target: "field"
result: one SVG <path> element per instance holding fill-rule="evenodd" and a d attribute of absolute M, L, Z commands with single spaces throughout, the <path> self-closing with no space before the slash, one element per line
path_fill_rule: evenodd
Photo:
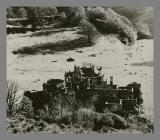
<path fill-rule="evenodd" d="M 85 63 L 91 63 L 98 67 L 101 66 L 105 77 L 109 79 L 109 76 L 113 76 L 114 80 L 114 83 L 120 86 L 125 86 L 131 82 L 136 82 L 141 83 L 141 88 L 143 93 L 144 105 L 145 110 L 148 117 L 153 119 L 153 100 L 154 96 L 153 87 L 153 52 L 154 48 L 153 39 L 147 40 L 138 40 L 134 45 L 130 46 L 122 44 L 114 35 L 103 36 L 98 38 L 93 46 L 87 47 L 76 48 L 71 50 L 69 49 L 66 51 L 56 51 L 53 53 L 47 53 L 48 50 L 46 48 L 44 53 L 36 54 L 13 54 L 13 51 L 20 49 L 27 46 L 31 48 L 36 45 L 51 43 L 55 43 L 59 41 L 70 41 L 81 37 L 76 28 L 73 30 L 62 30 L 58 32 L 51 31 L 48 35 L 44 34 L 43 33 L 39 35 L 31 32 L 24 34 L 11 34 L 7 35 L 7 79 L 10 80 L 17 81 L 19 85 L 22 90 L 42 90 L 42 84 L 49 79 L 58 78 L 64 79 L 64 72 L 67 71 L 72 70 L 75 64 L 77 65 L 81 65 Z M 67 58 L 72 58 L 76 61 L 67 62 Z"/>

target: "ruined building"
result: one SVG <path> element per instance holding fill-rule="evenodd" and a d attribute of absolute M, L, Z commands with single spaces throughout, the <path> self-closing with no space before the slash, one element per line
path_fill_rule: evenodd
<path fill-rule="evenodd" d="M 43 94 L 49 97 L 54 96 L 57 94 L 61 93 L 73 96 L 78 99 L 85 103 L 88 102 L 93 103 L 98 111 L 102 111 L 103 109 L 107 109 L 114 112 L 124 110 L 132 112 L 132 111 L 139 110 L 139 108 L 143 102 L 141 90 L 141 85 L 135 82 L 131 83 L 124 87 L 118 87 L 118 86 L 114 84 L 113 78 L 111 75 L 109 82 L 105 78 L 104 80 L 104 76 L 101 72 L 103 67 L 98 68 L 100 69 L 95 69 L 93 65 L 90 64 L 89 66 L 82 66 L 84 67 L 74 66 L 74 71 L 65 72 L 64 76 L 64 80 L 60 79 L 51 79 L 47 81 L 47 82 L 43 84 Z"/>

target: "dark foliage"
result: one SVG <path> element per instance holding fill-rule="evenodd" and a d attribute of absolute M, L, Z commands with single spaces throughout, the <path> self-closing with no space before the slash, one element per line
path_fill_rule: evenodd
<path fill-rule="evenodd" d="M 8 8 L 7 9 L 7 18 L 15 18 L 16 16 L 13 10 L 14 9 L 10 7 Z"/>
<path fill-rule="evenodd" d="M 68 57 L 67 62 L 71 62 L 76 60 L 72 58 L 69 58 Z"/>
<path fill-rule="evenodd" d="M 131 19 L 132 23 L 136 25 L 140 22 L 142 24 L 139 26 L 143 26 L 143 23 L 146 27 L 147 25 L 147 29 L 145 33 L 145 29 L 143 33 L 146 34 L 148 34 L 150 31 L 150 33 L 153 37 L 153 19 L 154 21 L 153 16 L 153 7 L 140 7 L 134 8 L 136 7 L 132 8 L 134 7 L 112 7 L 113 10 L 121 15 L 127 17 L 130 21 Z M 140 36 L 138 34 L 138 38 L 141 38 L 141 33 Z M 138 32 L 140 31 L 136 28 Z M 148 38 L 147 35 L 146 38 Z"/>
<path fill-rule="evenodd" d="M 88 38 L 87 40 L 86 37 L 80 37 L 80 38 L 73 40 L 68 41 L 68 40 L 56 42 L 57 43 L 49 43 L 37 45 L 30 47 L 24 47 L 17 50 L 14 50 L 13 52 L 14 54 L 31 55 L 40 53 L 43 54 L 49 54 L 56 53 L 58 51 L 62 51 L 73 50 L 77 48 L 88 47 L 93 45 L 93 44 L 88 42 Z"/>
<path fill-rule="evenodd" d="M 7 106 L 7 116 L 10 117 L 15 116 L 16 115 L 18 111 L 18 107 L 17 103 L 20 97 L 19 97 L 16 95 L 19 87 L 17 83 L 13 81 L 11 81 L 7 83 L 7 96 L 6 100 Z"/>
<path fill-rule="evenodd" d="M 97 30 L 94 26 L 95 25 L 93 25 L 89 22 L 86 20 L 81 20 L 80 24 L 79 25 L 80 28 L 83 35 L 84 34 L 86 36 L 89 43 L 94 43 L 95 39 L 99 36 L 99 34 Z"/>
<path fill-rule="evenodd" d="M 115 34 L 119 34 L 119 36 L 123 43 L 127 44 L 127 42 L 132 43 L 137 39 L 137 33 L 132 23 L 126 18 L 118 14 L 111 9 L 110 8 L 104 9 L 100 7 L 101 8 L 97 7 L 99 8 L 94 8 L 88 11 L 87 15 L 90 22 L 94 24 L 95 26 L 100 32 L 110 34 L 110 33 Z"/>
<path fill-rule="evenodd" d="M 137 31 L 138 37 L 138 39 L 149 39 L 153 38 L 153 36 L 150 30 L 148 25 L 146 24 L 148 23 L 138 22 L 136 24 L 135 22 L 135 27 Z"/>
<path fill-rule="evenodd" d="M 22 7 L 21 7 L 17 10 L 16 15 L 16 17 L 19 18 L 27 18 L 28 16 L 26 9 Z"/>

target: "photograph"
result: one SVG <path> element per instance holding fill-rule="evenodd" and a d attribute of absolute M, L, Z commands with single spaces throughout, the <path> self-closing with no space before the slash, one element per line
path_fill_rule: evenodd
<path fill-rule="evenodd" d="M 10 134 L 35 134 L 39 133 L 56 134 L 154 134 L 154 7 L 150 7 L 102 6 L 58 6 L 54 5 L 28 6 L 14 6 L 6 7 L 6 42 L 7 64 L 7 72 L 6 111 L 6 131 Z"/>

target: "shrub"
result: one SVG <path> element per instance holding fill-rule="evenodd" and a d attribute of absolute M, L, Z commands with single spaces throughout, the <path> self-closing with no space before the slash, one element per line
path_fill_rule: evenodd
<path fill-rule="evenodd" d="M 7 8 L 7 18 L 15 18 L 16 16 L 12 7 L 8 7 L 10 8 Z"/>
<path fill-rule="evenodd" d="M 149 26 L 145 23 L 141 22 L 137 22 L 136 24 L 135 22 L 135 26 L 137 30 L 138 35 L 138 39 L 148 39 L 152 38 L 152 35 L 150 31 Z"/>
<path fill-rule="evenodd" d="M 19 85 L 14 81 L 9 81 L 7 85 L 8 85 L 7 100 L 7 117 L 13 117 L 17 115 L 22 115 L 29 118 L 33 118 L 34 115 L 32 101 L 27 97 L 23 95 L 17 95 L 17 93 L 19 89 Z"/>
<path fill-rule="evenodd" d="M 135 130 L 140 131 L 144 133 L 153 133 L 154 129 L 154 125 L 152 121 L 148 119 L 147 119 L 145 115 L 144 116 L 138 115 L 132 115 L 132 116 L 128 118 L 129 129 L 132 131 Z"/>
<path fill-rule="evenodd" d="M 60 20 L 60 21 L 64 23 L 65 22 L 67 21 L 67 17 L 65 12 L 61 12 L 60 14 L 59 12 Z"/>
<path fill-rule="evenodd" d="M 16 94 L 18 90 L 19 86 L 18 85 L 15 81 L 9 81 L 7 84 L 7 96 L 6 100 L 7 104 L 7 116 L 10 117 L 15 116 L 17 113 L 18 107 L 17 103 L 20 97 L 19 98 Z"/>
<path fill-rule="evenodd" d="M 113 114 L 110 114 L 112 118 L 112 119 L 114 122 L 114 126 L 113 127 L 117 129 L 123 129 L 128 127 L 128 123 L 127 122 L 124 118 L 119 115 L 115 114 L 111 113 Z"/>
<path fill-rule="evenodd" d="M 20 48 L 21 49 L 13 50 L 12 53 L 15 54 L 32 55 L 40 53 L 43 54 L 49 54 L 47 53 L 52 54 L 56 52 L 56 51 L 60 51 L 73 50 L 77 48 L 88 47 L 92 45 L 92 43 L 88 42 L 88 39 L 86 37 L 82 36 L 82 37 L 72 40 L 68 40 L 60 41 L 53 43 L 47 43 L 31 46 L 33 47 L 28 47 L 28 46 Z"/>
<path fill-rule="evenodd" d="M 63 94 L 64 95 L 60 94 L 56 95 L 50 94 L 49 96 L 49 100 L 46 107 L 44 108 L 38 109 L 36 112 L 36 113 L 38 116 L 38 118 L 43 120 L 49 123 L 60 122 L 64 122 L 65 118 L 66 120 L 68 116 L 69 118 L 68 113 L 74 114 L 73 113 L 75 109 L 75 102 L 71 101 L 71 97 L 70 99 Z M 69 121 L 65 122 L 68 123 L 68 122 Z"/>
<path fill-rule="evenodd" d="M 36 111 L 36 115 L 35 119 L 38 120 L 42 120 L 50 124 L 58 121 L 57 116 L 56 118 L 55 114 L 52 114 L 54 113 L 49 110 L 39 109 L 37 110 Z"/>
<path fill-rule="evenodd" d="M 39 11 L 40 11 L 40 8 L 36 7 L 28 7 L 26 8 L 28 15 L 28 20 L 29 24 L 31 24 L 33 29 L 35 30 L 37 27 L 38 26 L 42 24 L 41 19 L 41 15 Z"/>
<path fill-rule="evenodd" d="M 32 102 L 28 97 L 25 96 L 24 95 L 20 104 L 19 109 L 20 110 L 19 114 L 21 114 L 28 118 L 33 118 L 34 116 L 34 110 Z"/>
<path fill-rule="evenodd" d="M 133 25 L 127 18 L 120 15 L 113 11 L 112 9 L 108 8 L 105 10 L 99 10 L 99 12 L 95 12 L 96 14 L 92 14 L 95 13 L 90 12 L 87 14 L 89 19 L 91 23 L 93 23 L 98 30 L 103 33 L 110 33 L 119 34 L 121 40 L 124 40 L 122 39 L 126 38 L 126 42 L 125 40 L 124 43 L 127 43 L 127 41 L 130 43 L 134 43 L 134 42 L 137 38 L 137 33 Z"/>
<path fill-rule="evenodd" d="M 150 30 L 151 34 L 153 34 L 153 7 L 133 7 L 135 8 L 131 7 L 117 7 L 113 8 L 113 10 L 121 15 L 126 17 L 130 20 L 135 24 L 138 22 L 141 22 L 143 24 L 147 24 Z"/>
<path fill-rule="evenodd" d="M 53 16 L 57 14 L 57 8 L 55 7 L 39 7 L 39 15 L 40 13 L 42 17 L 47 16 Z"/>
<path fill-rule="evenodd" d="M 93 43 L 97 37 L 98 36 L 98 32 L 96 28 L 93 26 L 95 25 L 93 25 L 89 22 L 86 20 L 81 20 L 80 24 L 79 25 L 82 32 L 87 38 L 87 39 L 89 43 Z"/>
<path fill-rule="evenodd" d="M 104 114 L 98 113 L 96 113 L 96 117 L 94 119 L 94 130 L 99 130 L 103 128 L 103 127 L 107 127 L 111 128 L 110 127 L 118 129 L 123 129 L 127 127 L 128 125 L 127 121 L 122 117 L 116 114 L 115 114 L 108 112 Z"/>
<path fill-rule="evenodd" d="M 82 7 L 71 7 L 70 10 L 70 12 L 68 16 L 68 20 L 70 21 L 73 26 L 75 26 L 80 25 L 78 24 L 82 21 L 81 20 L 86 18 L 85 11 L 86 10 Z"/>
<path fill-rule="evenodd" d="M 112 119 L 110 115 L 100 114 L 102 113 L 96 113 L 96 117 L 94 119 L 94 128 L 92 128 L 96 131 L 102 129 L 104 127 L 112 127 L 114 125 L 114 121 Z"/>
<path fill-rule="evenodd" d="M 87 12 L 87 16 L 90 22 L 91 21 L 92 21 L 96 19 L 106 20 L 106 18 L 105 9 L 104 9 L 101 7 L 97 7 L 95 8 L 89 9 Z"/>
<path fill-rule="evenodd" d="M 25 116 L 21 115 L 16 115 L 15 117 L 11 118 L 7 118 L 7 131 L 10 133 L 27 133 L 32 132 L 47 131 L 45 130 L 50 131 L 48 130 L 47 130 L 49 125 L 50 124 L 48 124 L 42 120 L 37 120 L 37 121 L 33 119 L 27 118 Z M 54 129 L 53 127 L 49 129 Z"/>
<path fill-rule="evenodd" d="M 22 7 L 18 9 L 16 13 L 17 17 L 20 18 L 27 18 L 28 14 L 27 16 L 27 10 L 26 12 L 25 8 Z"/>
<path fill-rule="evenodd" d="M 73 114 L 72 113 L 67 111 L 67 112 L 64 113 L 63 111 L 63 116 L 60 118 L 58 122 L 61 124 L 69 125 L 72 124 L 73 120 Z"/>
<path fill-rule="evenodd" d="M 68 57 L 67 62 L 71 62 L 76 60 L 72 58 L 69 58 Z"/>
<path fill-rule="evenodd" d="M 87 108 L 82 108 L 78 109 L 75 115 L 76 124 L 77 123 L 81 125 L 86 128 L 93 128 L 94 126 L 94 124 L 95 112 Z"/>

